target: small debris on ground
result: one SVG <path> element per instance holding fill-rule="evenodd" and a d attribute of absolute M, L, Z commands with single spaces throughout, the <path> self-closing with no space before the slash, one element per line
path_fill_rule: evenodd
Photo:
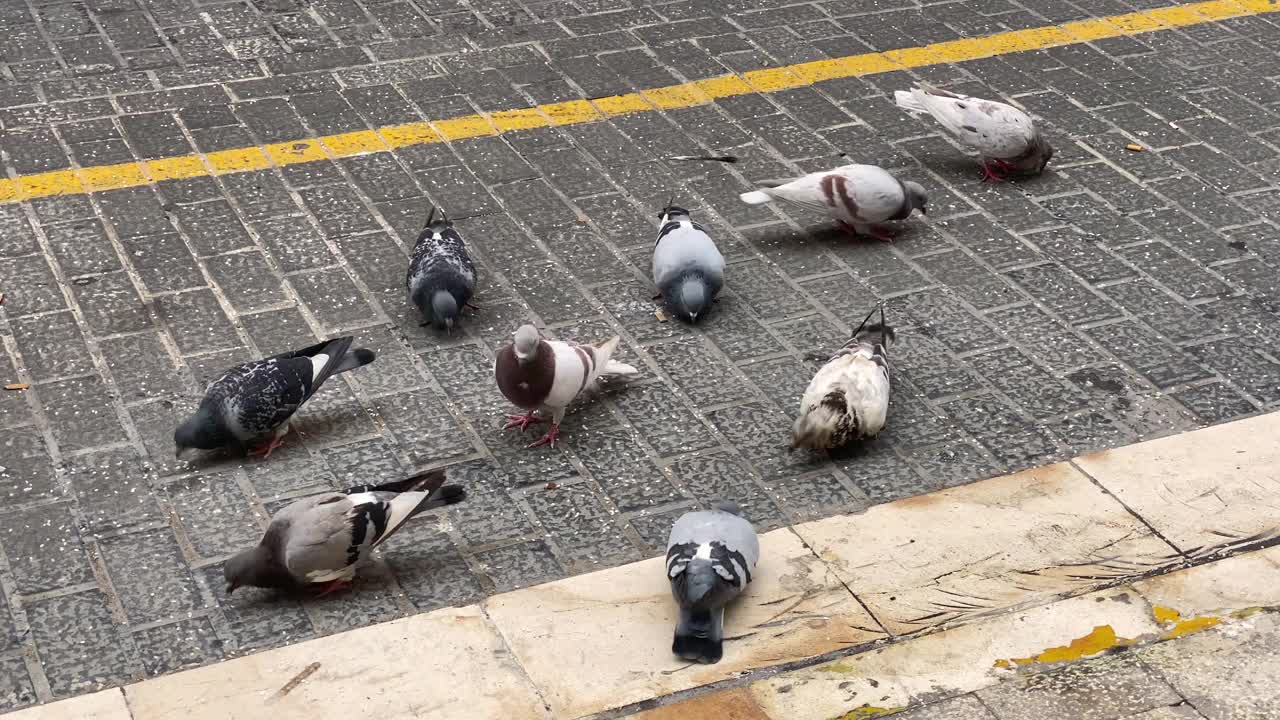
<path fill-rule="evenodd" d="M 545 489 L 549 490 L 553 490 L 558 489 L 559 485 L 554 482 L 549 482 L 545 485 Z"/>
<path fill-rule="evenodd" d="M 656 319 L 660 322 L 667 322 L 669 318 L 665 313 L 662 308 L 655 309 L 655 315 Z"/>
<path fill-rule="evenodd" d="M 12 383 L 4 385 L 4 389 L 8 391 L 19 391 L 28 389 L 31 385 L 24 383 Z"/>
<path fill-rule="evenodd" d="M 1134 152 L 1141 152 L 1146 151 L 1144 147 L 1140 145 L 1131 143 L 1127 145 L 1125 149 Z"/>

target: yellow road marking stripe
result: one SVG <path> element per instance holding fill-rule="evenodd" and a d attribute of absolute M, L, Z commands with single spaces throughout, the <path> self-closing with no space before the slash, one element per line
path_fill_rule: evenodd
<path fill-rule="evenodd" d="M 134 187 L 164 180 L 240 172 L 362 154 L 415 145 L 495 135 L 514 130 L 580 124 L 632 113 L 693 107 L 721 98 L 757 93 L 771 93 L 833 79 L 871 75 L 904 69 L 969 60 L 1206 23 L 1233 17 L 1280 12 L 1280 0 L 1209 0 L 985 36 L 770 68 L 590 100 L 573 100 L 526 108 L 390 126 L 281 143 L 145 161 L 38 173 L 0 181 L 0 205 L 47 196 Z"/>

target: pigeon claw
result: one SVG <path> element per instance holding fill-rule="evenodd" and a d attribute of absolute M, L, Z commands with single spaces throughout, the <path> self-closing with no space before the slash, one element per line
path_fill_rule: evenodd
<path fill-rule="evenodd" d="M 558 424 L 553 423 L 550 427 L 545 435 L 538 440 L 526 446 L 526 449 L 532 449 L 544 445 L 548 445 L 554 448 L 558 435 Z"/>
<path fill-rule="evenodd" d="M 279 437 L 274 437 L 268 442 L 255 448 L 251 451 L 251 455 L 261 455 L 263 459 L 268 459 L 273 451 L 284 444 L 283 436 Z"/>
<path fill-rule="evenodd" d="M 991 182 L 995 183 L 1002 182 L 1007 180 L 1007 165 L 999 161 L 984 161 L 982 168 L 983 182 Z"/>
<path fill-rule="evenodd" d="M 322 584 L 318 589 L 317 597 L 323 597 L 348 590 L 353 586 L 352 580 L 342 579 L 337 579 Z"/>
<path fill-rule="evenodd" d="M 531 411 L 525 414 L 507 415 L 508 422 L 504 425 L 503 430 L 508 430 L 513 428 L 517 428 L 522 432 L 531 424 L 544 421 L 543 419 L 537 416 L 535 411 Z"/>

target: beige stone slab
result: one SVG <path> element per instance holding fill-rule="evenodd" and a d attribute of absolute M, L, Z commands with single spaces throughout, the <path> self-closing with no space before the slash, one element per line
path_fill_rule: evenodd
<path fill-rule="evenodd" d="M 491 597 L 486 603 L 488 613 L 558 719 L 575 718 L 726 679 L 746 670 L 772 666 L 837 650 L 884 636 L 826 565 L 820 561 L 786 528 L 761 536 L 761 556 L 753 582 L 726 614 L 726 642 L 723 660 L 715 665 L 691 665 L 673 656 L 670 649 L 676 614 L 661 557 Z"/>
<path fill-rule="evenodd" d="M 550 716 L 478 606 L 458 609 L 447 609 L 343 633 L 142 682 L 125 689 L 134 720 L 281 720 L 288 717 L 315 720 L 348 720 L 353 717 L 405 720 L 413 718 L 502 718 L 506 720 L 546 720 Z"/>
<path fill-rule="evenodd" d="M 1274 533 L 1280 522 L 1280 412 L 1260 416 L 1080 457 L 1073 462 L 1099 482 L 1182 551 L 1208 553 L 1259 533 Z"/>
<path fill-rule="evenodd" d="M 80 696 L 29 708 L 4 715 L 5 720 L 131 720 L 132 718 L 122 692 L 118 687 L 86 695 Z"/>
<path fill-rule="evenodd" d="M 1156 615 L 1167 622 L 1184 622 L 1202 626 L 1205 621 L 1222 622 L 1231 614 L 1254 608 L 1280 606 L 1280 546 L 1250 553 L 1136 582 L 1132 585 L 1153 608 L 1163 609 Z M 1194 626 L 1183 624 L 1185 630 Z M 1175 620 L 1169 612 L 1178 614 Z"/>
<path fill-rule="evenodd" d="M 772 718 L 791 720 L 826 720 L 843 717 L 867 717 L 905 707 L 980 690 L 1014 676 L 1013 667 L 1029 662 L 1064 662 L 1091 656 L 1136 638 L 1153 636 L 1160 630 L 1134 589 L 1122 586 L 908 639 L 868 652 L 808 668 L 791 671 L 752 684 L 750 688 L 760 707 Z"/>
<path fill-rule="evenodd" d="M 1127 578 L 1172 562 L 1173 549 L 1069 464 L 1057 464 L 874 507 L 862 515 L 836 517 L 800 525 L 795 528 L 887 628 L 895 634 L 911 633 L 945 623 L 965 622 L 1027 603 L 1044 602 L 1062 593 L 1084 593 L 1110 580 Z"/>

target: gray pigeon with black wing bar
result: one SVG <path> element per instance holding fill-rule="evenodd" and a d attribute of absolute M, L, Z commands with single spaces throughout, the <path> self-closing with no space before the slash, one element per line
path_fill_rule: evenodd
<path fill-rule="evenodd" d="M 723 286 L 725 265 L 724 259 L 705 228 L 692 220 L 688 211 L 671 203 L 662 211 L 661 224 L 653 255 L 653 279 L 668 311 L 673 315 L 688 322 L 695 322 L 707 308 Z"/>
<path fill-rule="evenodd" d="M 407 276 L 406 283 L 411 302 L 418 307 L 426 322 L 441 330 L 452 330 L 462 307 L 469 305 L 477 283 L 476 270 L 462 237 L 442 209 L 440 219 L 435 218 L 436 208 L 432 207 L 425 225 L 416 241 Z"/>
<path fill-rule="evenodd" d="M 465 494 L 459 485 L 444 485 L 445 470 L 434 470 L 400 481 L 376 485 L 357 486 L 341 493 L 327 493 L 299 500 L 281 509 L 272 519 L 259 545 L 230 558 L 224 566 L 227 595 L 243 585 L 292 591 L 310 587 L 324 595 L 349 587 L 358 565 L 374 549 L 396 532 L 408 519 L 427 510 L 461 501 Z"/>
<path fill-rule="evenodd" d="M 329 377 L 373 363 L 376 355 L 364 348 L 352 349 L 353 337 L 345 336 L 308 347 L 236 366 L 208 386 L 204 397 L 196 412 L 175 430 L 176 457 L 187 462 L 218 450 L 248 451 L 254 444 L 262 444 L 252 452 L 269 457 L 272 451 L 281 445 L 289 429 L 289 421 L 293 414 L 317 392 Z"/>
<path fill-rule="evenodd" d="M 759 556 L 759 542 L 754 528 L 734 503 L 721 501 L 712 510 L 687 512 L 674 523 L 669 537 L 666 558 L 666 569 L 673 596 L 679 606 L 679 618 L 674 635 L 672 652 L 686 660 L 704 663 L 716 663 L 721 659 L 724 633 L 724 608 L 750 584 Z"/>

